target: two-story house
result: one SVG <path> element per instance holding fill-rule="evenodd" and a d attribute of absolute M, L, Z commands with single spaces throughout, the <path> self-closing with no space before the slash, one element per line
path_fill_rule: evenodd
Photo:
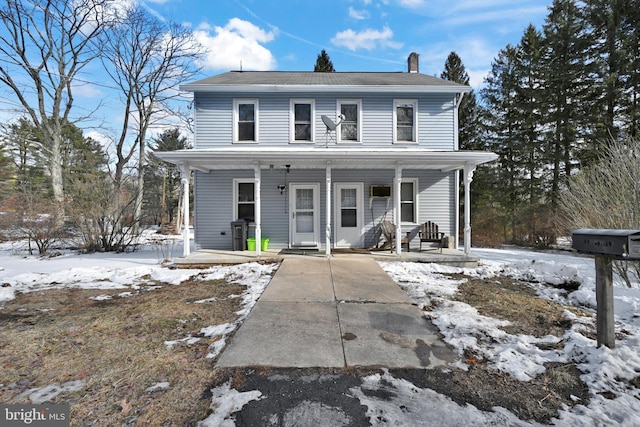
<path fill-rule="evenodd" d="M 194 219 L 195 249 L 233 249 L 230 223 L 241 218 L 248 222 L 250 236 L 258 242 L 267 237 L 271 248 L 316 248 L 329 254 L 333 248 L 365 248 L 375 246 L 381 220 L 394 223 L 398 242 L 409 231 L 414 238 L 421 223 L 432 221 L 457 242 L 459 226 L 459 170 L 464 170 L 465 206 L 469 206 L 469 188 L 475 166 L 496 159 L 493 153 L 458 150 L 458 109 L 461 99 L 470 87 L 418 73 L 417 53 L 409 57 L 409 72 L 229 72 L 184 85 L 181 90 L 193 92 L 195 112 L 195 141 L 193 149 L 155 153 L 158 157 L 181 167 L 184 185 L 189 185 L 188 175 L 194 170 Z M 465 251 L 469 250 L 471 230 L 468 209 L 464 215 Z M 256 254 L 260 256 L 261 244 L 256 244 Z M 185 256 L 189 254 L 189 245 L 185 245 Z"/>

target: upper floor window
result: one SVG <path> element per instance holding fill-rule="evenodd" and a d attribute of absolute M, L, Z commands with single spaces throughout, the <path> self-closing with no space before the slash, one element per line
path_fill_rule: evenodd
<path fill-rule="evenodd" d="M 236 99 L 234 102 L 234 128 L 233 141 L 241 143 L 245 142 L 258 142 L 258 100 L 252 99 Z"/>
<path fill-rule="evenodd" d="M 314 130 L 315 104 L 314 100 L 292 99 L 290 108 L 291 116 L 291 142 L 314 142 Z"/>
<path fill-rule="evenodd" d="M 418 104 L 417 100 L 394 100 L 393 124 L 394 130 L 394 142 L 401 143 L 413 143 L 418 142 L 417 131 L 417 118 Z"/>
<path fill-rule="evenodd" d="M 338 134 L 338 142 L 361 142 L 361 100 L 338 100 L 338 108 L 339 114 L 345 115 L 341 123 Z"/>

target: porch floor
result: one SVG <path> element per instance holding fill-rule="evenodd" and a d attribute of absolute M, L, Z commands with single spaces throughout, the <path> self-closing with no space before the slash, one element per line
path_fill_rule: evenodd
<path fill-rule="evenodd" d="M 262 252 L 258 258 L 254 251 L 239 251 L 203 249 L 192 252 L 189 256 L 173 259 L 177 267 L 188 267 L 208 265 L 231 264 L 237 264 L 257 261 L 262 262 L 279 262 L 287 258 L 296 257 L 326 257 L 324 249 L 310 251 L 306 250 L 295 253 L 277 248 L 273 248 Z M 398 256 L 388 250 L 380 251 L 371 251 L 367 253 L 347 253 L 338 250 L 331 253 L 331 257 L 365 257 L 380 261 L 392 262 L 396 261 L 411 262 L 434 263 L 458 267 L 474 268 L 478 265 L 479 258 L 472 255 L 467 255 L 461 250 L 443 248 L 442 253 L 437 249 L 427 249 L 419 252 L 417 248 L 409 252 L 404 251 Z"/>

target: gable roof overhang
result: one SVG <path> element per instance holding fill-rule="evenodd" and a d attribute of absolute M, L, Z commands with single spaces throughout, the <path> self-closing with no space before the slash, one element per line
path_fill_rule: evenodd
<path fill-rule="evenodd" d="M 392 169 L 398 166 L 408 169 L 424 169 L 439 170 L 444 172 L 474 167 L 497 159 L 497 155 L 491 152 L 475 151 L 438 151 L 409 148 L 372 148 L 368 149 L 331 147 L 283 147 L 285 148 L 245 146 L 241 147 L 202 149 L 193 149 L 159 152 L 154 152 L 155 156 L 170 163 L 206 172 L 218 170 L 252 169 L 258 166 L 264 169 L 285 167 L 287 165 L 296 169 L 323 169 L 327 167 L 338 169 Z"/>
<path fill-rule="evenodd" d="M 440 93 L 463 94 L 472 91 L 470 86 L 457 83 L 418 73 L 386 72 L 342 72 L 328 73 L 306 72 L 280 72 L 232 71 L 180 86 L 181 90 L 192 92 L 229 92 L 240 93 L 253 92 L 257 93 L 270 92 L 313 93 L 359 92 L 370 93 Z"/>

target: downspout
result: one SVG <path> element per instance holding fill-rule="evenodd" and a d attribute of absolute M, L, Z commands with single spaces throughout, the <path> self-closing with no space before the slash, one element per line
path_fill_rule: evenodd
<path fill-rule="evenodd" d="M 470 188 L 476 166 L 466 162 L 464 169 L 465 200 L 465 213 L 464 217 L 465 221 L 464 234 L 464 253 L 468 255 L 470 251 L 471 245 L 471 234 L 470 211 Z"/>
<path fill-rule="evenodd" d="M 459 248 L 460 210 L 459 212 L 460 198 L 460 194 L 459 190 L 460 184 L 460 174 L 458 170 L 454 172 L 454 184 L 455 192 L 454 199 L 455 219 L 454 232 L 455 248 Z M 459 150 L 459 107 L 464 96 L 464 92 L 460 92 L 459 96 L 454 96 L 454 150 Z"/>
<path fill-rule="evenodd" d="M 256 257 L 260 257 L 261 253 L 261 186 L 261 171 L 259 161 L 254 166 L 254 181 L 255 213 L 255 223 Z"/>
<path fill-rule="evenodd" d="M 326 219 L 325 242 L 325 253 L 328 258 L 331 254 L 331 232 L 332 228 L 331 217 L 332 206 L 331 199 L 331 191 L 332 181 L 331 166 L 330 162 L 327 162 L 326 169 Z"/>
<path fill-rule="evenodd" d="M 190 241 L 189 218 L 190 207 L 189 206 L 189 186 L 191 170 L 187 162 L 180 165 L 179 169 L 180 169 L 182 189 L 183 193 L 183 257 L 190 255 Z"/>
<path fill-rule="evenodd" d="M 402 167 L 399 161 L 395 168 L 394 189 L 394 222 L 396 227 L 395 231 L 396 251 L 396 255 L 400 256 L 402 251 L 401 246 L 402 239 L 401 220 L 401 193 L 402 171 Z"/>

